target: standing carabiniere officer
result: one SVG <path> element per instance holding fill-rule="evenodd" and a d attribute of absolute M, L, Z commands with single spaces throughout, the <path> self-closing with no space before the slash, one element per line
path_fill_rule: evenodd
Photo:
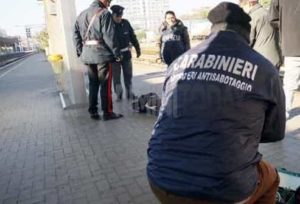
<path fill-rule="evenodd" d="M 131 25 L 127 19 L 122 18 L 123 14 L 124 6 L 116 5 L 111 6 L 113 19 L 116 25 L 116 29 L 115 30 L 118 41 L 123 58 L 121 62 L 117 62 L 113 63 L 113 77 L 114 89 L 117 96 L 118 101 L 122 100 L 123 90 L 121 82 L 121 68 L 123 73 L 127 99 L 134 99 L 135 96 L 132 90 L 132 60 L 131 49 L 132 45 L 135 47 L 137 59 L 141 54 L 140 46 L 136 36 L 133 29 Z"/>
<path fill-rule="evenodd" d="M 100 118 L 97 107 L 98 103 L 98 96 L 99 86 L 101 86 L 101 103 L 103 114 L 103 120 L 117 119 L 123 116 L 113 112 L 111 87 L 112 77 L 112 71 L 111 62 L 116 60 L 117 61 L 121 61 L 121 56 L 114 29 L 114 23 L 110 13 L 107 9 L 110 5 L 111 0 L 94 0 L 92 4 L 79 15 L 76 21 L 73 35 L 77 53 L 83 63 L 87 65 L 88 69 L 89 87 L 89 108 L 88 110 L 92 119 L 99 120 Z"/>

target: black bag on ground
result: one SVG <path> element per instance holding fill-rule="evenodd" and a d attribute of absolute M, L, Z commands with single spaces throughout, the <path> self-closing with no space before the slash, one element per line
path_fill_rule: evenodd
<path fill-rule="evenodd" d="M 300 187 L 297 188 L 296 191 L 288 188 L 285 188 L 279 187 L 276 197 L 276 204 L 300 204 Z"/>
<path fill-rule="evenodd" d="M 160 106 L 161 106 L 161 100 L 159 96 L 155 93 L 151 93 L 144 94 L 138 97 L 138 99 L 132 102 L 132 109 L 140 113 L 145 113 L 149 112 L 151 113 L 158 114 Z"/>
<path fill-rule="evenodd" d="M 284 168 L 277 168 L 280 178 L 280 183 L 278 191 L 276 197 L 276 204 L 300 204 L 300 173 L 294 172 L 287 170 Z"/>

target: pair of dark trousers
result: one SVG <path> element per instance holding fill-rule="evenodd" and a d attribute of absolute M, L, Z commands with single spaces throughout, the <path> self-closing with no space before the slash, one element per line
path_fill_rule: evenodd
<path fill-rule="evenodd" d="M 132 93 L 132 74 L 133 76 L 132 67 L 132 63 L 131 59 L 125 59 L 120 62 L 116 62 L 112 63 L 113 71 L 113 76 L 114 92 L 116 93 L 117 97 L 122 97 L 123 90 L 121 82 L 121 68 L 123 73 L 124 78 L 124 82 L 126 90 L 127 95 L 133 94 Z"/>
<path fill-rule="evenodd" d="M 252 195 L 242 201 L 234 203 L 237 204 L 253 204 L 257 203 L 262 204 L 276 204 L 276 194 L 278 189 L 279 183 L 279 176 L 275 168 L 270 164 L 264 161 L 260 161 L 257 165 L 257 170 L 259 175 L 259 179 L 255 190 Z M 211 201 L 194 199 L 180 196 L 173 194 L 162 189 L 150 182 L 150 186 L 153 192 L 158 199 L 162 204 L 233 204 L 233 202 Z"/>
<path fill-rule="evenodd" d="M 98 97 L 99 87 L 101 87 L 100 93 L 101 101 L 101 106 L 103 113 L 109 113 L 113 112 L 112 99 L 111 85 L 112 81 L 112 68 L 111 63 L 105 63 L 101 64 L 93 64 L 87 65 L 88 69 L 89 87 L 89 108 L 88 110 L 90 114 L 94 114 L 98 112 Z"/>

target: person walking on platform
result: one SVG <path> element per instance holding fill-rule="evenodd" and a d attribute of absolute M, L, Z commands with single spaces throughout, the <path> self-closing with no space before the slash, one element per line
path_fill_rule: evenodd
<path fill-rule="evenodd" d="M 279 0 L 272 0 L 271 5 L 269 11 L 269 18 L 271 25 L 280 30 L 281 40 L 282 53 L 284 57 L 284 77 L 283 81 L 284 85 L 284 89 L 286 97 L 286 117 L 289 118 L 293 103 L 295 91 L 299 88 L 300 84 L 300 26 L 299 22 L 300 16 L 300 0 L 291 0 L 287 1 Z"/>
<path fill-rule="evenodd" d="M 134 46 L 136 51 L 136 57 L 138 58 L 141 54 L 140 46 L 136 36 L 132 27 L 128 20 L 123 18 L 123 13 L 124 7 L 118 5 L 114 5 L 110 8 L 112 11 L 112 16 L 114 21 L 116 25 L 115 30 L 118 41 L 123 58 L 121 62 L 115 62 L 112 64 L 113 70 L 113 78 L 114 90 L 117 96 L 117 101 L 121 101 L 123 97 L 123 90 L 121 82 L 121 68 L 123 72 L 123 74 L 125 87 L 126 91 L 126 95 L 127 99 L 135 99 L 136 97 L 132 90 L 132 77 L 133 73 L 131 47 Z"/>
<path fill-rule="evenodd" d="M 276 195 L 279 183 L 279 177 L 275 168 L 263 159 L 258 149 L 260 143 L 276 142 L 285 138 L 285 105 L 284 94 L 279 75 L 272 63 L 249 46 L 250 22 L 251 18 L 236 3 L 222 2 L 208 13 L 208 19 L 212 24 L 211 33 L 208 39 L 179 57 L 169 66 L 163 88 L 161 108 L 150 139 L 147 153 L 148 157 L 147 174 L 152 191 L 162 204 L 252 204 L 257 203 L 272 204 L 276 203 Z"/>
<path fill-rule="evenodd" d="M 111 0 L 94 0 L 92 4 L 78 16 L 76 21 L 73 35 L 77 53 L 81 60 L 88 67 L 89 89 L 89 108 L 88 110 L 92 119 L 100 120 L 101 118 L 98 112 L 98 98 L 99 86 L 101 86 L 100 96 L 101 94 L 101 105 L 103 113 L 103 120 L 108 120 L 117 119 L 123 116 L 122 114 L 113 113 L 112 95 L 111 91 L 112 75 L 112 67 L 111 63 L 114 61 L 121 61 L 122 57 L 119 48 L 115 33 L 114 24 L 111 14 L 107 9 L 110 5 Z"/>
<path fill-rule="evenodd" d="M 159 50 L 160 57 L 158 58 L 160 59 L 169 66 L 174 60 L 186 51 L 190 49 L 190 40 L 188 32 L 186 27 L 181 20 L 177 19 L 175 13 L 172 11 L 167 11 L 165 14 L 165 20 L 161 25 L 159 29 L 160 35 L 158 42 Z"/>
<path fill-rule="evenodd" d="M 271 25 L 268 18 L 268 12 L 259 2 L 259 0 L 240 0 L 240 6 L 250 15 L 251 19 L 250 45 L 254 49 L 265 57 L 279 70 L 282 63 L 280 46 L 279 43 L 280 39 L 279 38 L 279 34 L 278 29 L 274 29 Z"/>

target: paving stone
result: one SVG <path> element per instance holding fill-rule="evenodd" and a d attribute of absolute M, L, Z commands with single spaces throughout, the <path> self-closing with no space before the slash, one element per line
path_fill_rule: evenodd
<path fill-rule="evenodd" d="M 99 180 L 101 181 L 97 181 L 96 184 L 99 192 L 101 192 L 107 190 L 111 188 L 109 182 L 106 180 Z"/>
<path fill-rule="evenodd" d="M 14 198 L 9 198 L 4 200 L 3 203 L 4 204 L 17 204 L 18 203 L 18 199 L 16 197 Z"/>
<path fill-rule="evenodd" d="M 20 203 L 21 204 L 29 204 L 42 203 L 40 202 L 44 203 L 45 201 L 44 197 L 42 196 L 38 196 L 34 197 L 29 198 L 31 199 L 25 200 L 18 201 L 18 204 Z"/>
<path fill-rule="evenodd" d="M 132 184 L 126 185 L 126 188 L 127 190 L 131 196 L 132 197 L 134 197 L 139 196 L 143 194 L 143 190 L 140 188 L 138 184 L 134 183 Z"/>

